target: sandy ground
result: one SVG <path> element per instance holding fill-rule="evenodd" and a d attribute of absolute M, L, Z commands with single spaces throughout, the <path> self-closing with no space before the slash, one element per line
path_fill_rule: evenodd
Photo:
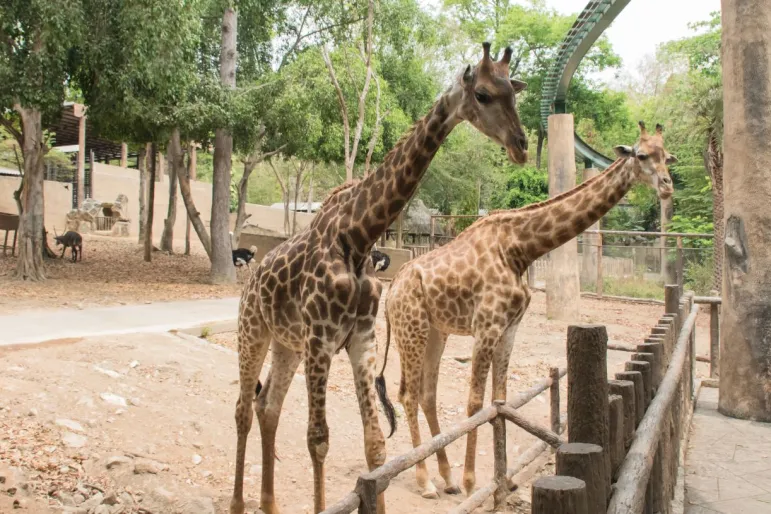
<path fill-rule="evenodd" d="M 83 260 L 73 264 L 69 259 L 70 254 L 68 249 L 64 259 L 46 260 L 48 280 L 42 283 L 33 283 L 16 280 L 13 276 L 17 261 L 15 257 L 0 255 L 0 313 L 5 314 L 32 308 L 78 308 L 159 301 L 203 299 L 239 295 L 241 286 L 237 284 L 229 286 L 214 286 L 207 283 L 210 265 L 202 246 L 194 237 L 192 243 L 191 256 L 184 256 L 184 242 L 175 241 L 176 256 L 162 252 L 153 252 L 151 264 L 143 261 L 143 249 L 134 238 L 118 238 L 94 235 L 83 235 Z M 52 239 L 48 243 L 53 250 L 57 251 Z M 239 282 L 243 282 L 243 273 L 239 273 Z"/>
<path fill-rule="evenodd" d="M 0 351 L 0 500 L 0 512 L 10 511 L 14 501 L 21 501 L 22 512 L 58 512 L 65 504 L 82 506 L 68 508 L 70 512 L 108 514 L 117 512 L 188 513 L 226 512 L 232 485 L 235 446 L 234 407 L 238 392 L 238 376 L 233 334 L 211 335 L 211 343 L 170 334 L 94 338 Z M 327 497 L 329 506 L 354 488 L 357 476 L 365 471 L 362 431 L 348 360 L 341 354 L 334 359 L 328 390 L 328 421 L 331 433 L 327 467 Z M 285 514 L 312 512 L 312 474 L 305 440 L 307 405 L 304 377 L 298 373 L 285 402 L 278 434 L 276 477 L 277 499 Z M 510 366 L 509 395 L 525 389 L 548 374 L 549 365 L 565 366 L 565 324 L 545 319 L 545 295 L 537 292 L 520 328 Z M 638 343 L 661 313 L 662 307 L 583 300 L 581 322 L 606 323 L 611 342 Z M 472 338 L 452 336 L 448 342 L 439 383 L 439 414 L 443 429 L 464 418 L 470 365 L 454 359 L 470 355 Z M 427 466 L 440 492 L 440 500 L 422 500 L 411 469 L 392 481 L 386 496 L 389 513 L 443 513 L 463 499 L 441 493 L 443 485 L 433 456 Z M 259 428 L 255 420 L 248 444 L 246 494 L 252 500 L 259 499 L 260 459 Z M 487 426 L 480 428 L 477 463 L 477 486 L 485 485 L 492 477 L 492 428 Z M 387 443 L 389 458 L 405 452 L 412 447 L 401 408 L 397 403 L 399 429 Z M 509 463 L 536 440 L 509 423 L 507 432 Z M 548 427 L 548 395 L 543 394 L 520 410 L 535 422 Z M 388 390 L 394 401 L 398 392 L 399 360 L 393 347 L 386 372 Z M 461 479 L 465 438 L 447 447 L 457 481 Z M 510 512 L 529 512 L 529 488 L 525 486 L 510 497 Z M 708 315 L 698 318 L 697 353 L 706 354 L 708 343 Z M 609 373 L 617 371 L 628 357 L 624 352 L 609 351 Z M 385 327 L 381 310 L 377 333 L 382 349 Z M 425 441 L 430 434 L 421 416 Z M 707 367 L 699 363 L 699 373 L 704 376 Z M 563 380 L 563 410 L 566 393 Z"/>

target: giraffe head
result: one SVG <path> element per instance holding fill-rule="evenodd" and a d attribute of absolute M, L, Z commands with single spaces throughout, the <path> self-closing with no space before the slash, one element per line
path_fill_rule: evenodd
<path fill-rule="evenodd" d="M 639 121 L 640 137 L 634 147 L 624 145 L 616 146 L 614 149 L 618 157 L 633 158 L 636 172 L 639 180 L 650 185 L 657 191 L 659 198 L 667 199 L 672 196 L 674 189 L 668 166 L 677 162 L 677 158 L 666 150 L 664 146 L 663 131 L 663 126 L 657 123 L 654 135 L 648 134 L 644 121 Z"/>
<path fill-rule="evenodd" d="M 462 91 L 461 103 L 457 113 L 460 118 L 469 122 L 480 131 L 505 148 L 509 159 L 515 163 L 522 164 L 526 162 L 528 145 L 527 138 L 517 112 L 516 94 L 526 89 L 526 83 L 509 77 L 509 64 L 512 54 L 512 48 L 506 48 L 503 57 L 497 62 L 490 57 L 490 43 L 484 42 L 483 47 L 484 54 L 477 66 L 468 65 L 459 78 L 459 85 Z"/>

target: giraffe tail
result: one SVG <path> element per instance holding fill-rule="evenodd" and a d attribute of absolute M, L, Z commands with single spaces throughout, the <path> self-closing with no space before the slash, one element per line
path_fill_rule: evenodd
<path fill-rule="evenodd" d="M 387 361 L 388 351 L 390 344 L 390 323 L 388 317 L 387 306 L 386 308 L 386 328 L 387 336 L 383 364 L 380 372 L 375 381 L 376 390 L 383 407 L 384 413 L 389 423 L 391 431 L 388 436 L 389 439 L 396 431 L 396 417 L 394 407 L 387 394 L 385 378 L 384 377 L 384 373 Z"/>

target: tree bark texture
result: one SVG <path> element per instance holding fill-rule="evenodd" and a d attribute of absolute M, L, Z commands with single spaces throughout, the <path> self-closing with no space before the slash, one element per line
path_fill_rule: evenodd
<path fill-rule="evenodd" d="M 724 264 L 720 334 L 721 340 L 720 351 L 719 412 L 728 416 L 771 423 L 771 306 L 768 293 L 771 289 L 771 212 L 768 207 L 771 196 L 771 147 L 767 144 L 771 136 L 771 12 L 768 1 L 722 0 L 722 50 L 724 117 L 724 199 L 725 219 Z"/>
<path fill-rule="evenodd" d="M 663 236 L 659 238 L 659 245 L 661 248 L 661 277 L 665 284 L 676 283 L 675 269 L 668 259 L 667 242 L 667 238 Z M 661 232 L 667 232 L 673 217 L 673 199 L 669 198 L 665 200 L 660 200 L 660 226 Z"/>
<path fill-rule="evenodd" d="M 149 143 L 140 148 L 138 158 L 139 180 L 139 191 L 138 195 L 139 217 L 138 243 L 143 244 L 145 237 L 147 214 L 147 198 L 148 180 L 147 161 L 150 145 Z"/>
<path fill-rule="evenodd" d="M 192 180 L 196 180 L 197 160 L 197 149 L 195 144 L 191 142 L 188 145 L 188 155 L 187 168 L 180 171 L 177 178 L 179 182 L 179 177 L 187 173 L 187 177 Z M 186 224 L 185 245 L 184 254 L 189 256 L 191 252 L 190 242 L 191 228 L 190 216 L 187 216 Z M 180 193 L 182 190 L 181 181 L 180 183 Z"/>
<path fill-rule="evenodd" d="M 538 132 L 538 136 L 536 158 L 536 167 L 539 171 L 541 168 L 543 147 L 546 134 L 545 134 L 543 129 L 539 124 Z"/>
<path fill-rule="evenodd" d="M 200 214 L 197 210 L 191 193 L 190 174 L 196 170 L 191 164 L 188 168 L 183 168 L 178 175 L 178 179 L 182 198 L 185 206 L 188 217 L 206 252 L 211 260 L 211 240 L 208 232 L 201 218 Z M 176 137 L 173 132 L 172 137 Z"/>
<path fill-rule="evenodd" d="M 17 263 L 16 276 L 22 280 L 41 281 L 47 279 L 43 259 L 44 250 L 47 246 L 43 240 L 44 228 L 44 159 L 46 148 L 43 138 L 43 132 L 41 112 L 36 109 L 16 105 L 15 109 L 21 117 L 22 133 L 22 146 L 24 177 L 24 186 L 21 196 L 22 212 L 19 219 L 18 234 L 19 253 Z"/>
<path fill-rule="evenodd" d="M 588 514 L 593 511 L 588 511 L 586 485 L 584 481 L 573 477 L 555 476 L 540 477 L 532 486 L 532 514 Z"/>
<path fill-rule="evenodd" d="M 234 245 L 237 247 L 241 232 L 245 223 L 249 216 L 247 216 L 245 206 L 248 194 L 248 181 L 251 174 L 259 161 L 255 158 L 251 157 L 244 160 L 244 171 L 238 186 L 238 197 L 237 212 L 235 224 L 233 231 L 233 237 Z"/>
<path fill-rule="evenodd" d="M 173 253 L 174 225 L 176 221 L 177 192 L 178 186 L 178 176 L 181 170 L 184 166 L 184 157 L 182 150 L 179 135 L 170 139 L 168 150 L 169 172 L 169 200 L 167 214 L 164 224 L 164 229 L 161 240 L 161 250 Z"/>
<path fill-rule="evenodd" d="M 610 479 L 606 474 L 607 470 L 604 464 L 603 448 L 595 444 L 579 443 L 562 444 L 557 450 L 556 461 L 556 474 L 562 476 L 570 476 L 584 481 L 586 486 L 587 505 L 590 513 L 601 513 L 605 511 L 607 500 L 606 484 Z"/>
<path fill-rule="evenodd" d="M 609 394 L 607 376 L 607 334 L 606 327 L 601 325 L 572 325 L 568 327 L 567 348 L 568 380 L 568 424 L 569 442 L 596 444 L 603 449 L 606 478 L 611 476 L 611 467 L 609 449 Z M 610 496 L 610 484 L 608 480 L 606 497 Z"/>
<path fill-rule="evenodd" d="M 233 138 L 228 128 L 218 128 L 215 132 L 214 168 L 212 192 L 211 233 L 211 264 L 210 281 L 214 284 L 234 283 L 236 279 L 235 268 L 232 261 L 232 244 L 229 227 L 229 215 Z M 228 88 L 236 88 L 236 65 L 237 17 L 234 9 L 229 7 L 224 12 L 222 24 L 222 41 L 220 57 L 220 80 L 222 85 Z"/>
<path fill-rule="evenodd" d="M 153 230 L 154 204 L 157 160 L 157 145 L 154 141 L 151 145 L 150 160 L 150 171 L 148 179 L 148 193 L 146 226 L 144 244 L 144 260 L 151 263 L 153 246 L 152 242 Z"/>

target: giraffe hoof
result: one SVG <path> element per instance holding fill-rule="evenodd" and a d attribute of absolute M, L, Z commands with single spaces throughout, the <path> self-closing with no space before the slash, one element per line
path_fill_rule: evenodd
<path fill-rule="evenodd" d="M 510 492 L 514 492 L 514 491 L 518 490 L 519 485 L 510 480 L 507 481 L 508 488 Z"/>
<path fill-rule="evenodd" d="M 453 495 L 457 495 L 461 493 L 461 489 L 456 485 L 453 485 L 445 487 L 444 491 L 446 494 Z"/>
<path fill-rule="evenodd" d="M 421 494 L 422 498 L 434 500 L 439 499 L 439 496 L 436 490 L 429 490 L 425 491 Z"/>

